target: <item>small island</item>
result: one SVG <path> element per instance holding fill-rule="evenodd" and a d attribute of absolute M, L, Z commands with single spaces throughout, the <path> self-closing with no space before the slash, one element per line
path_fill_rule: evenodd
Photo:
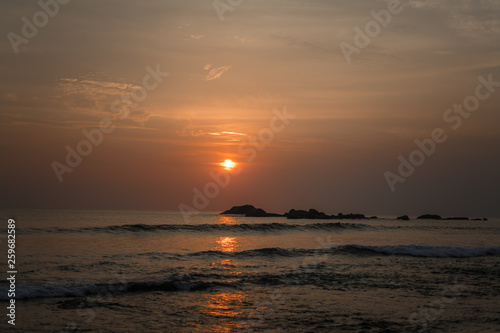
<path fill-rule="evenodd" d="M 252 205 L 246 204 L 247 205 L 237 206 L 233 206 L 232 208 L 221 213 L 220 214 L 240 215 L 244 215 L 246 217 L 280 217 L 284 216 L 282 214 L 268 213 L 262 209 L 261 208 L 257 208 Z"/>
<path fill-rule="evenodd" d="M 301 210 L 292 209 L 284 214 L 273 213 L 269 213 L 262 209 L 249 204 L 247 204 L 240 206 L 234 206 L 230 209 L 219 214 L 226 215 L 241 215 L 247 217 L 285 217 L 288 219 L 363 219 L 377 219 L 377 216 L 366 217 L 364 214 L 356 214 L 350 213 L 345 215 L 341 213 L 337 215 L 328 215 L 315 209 Z M 417 217 L 416 219 L 421 220 L 467 220 L 476 221 L 480 220 L 485 221 L 489 220 L 486 218 L 479 218 L 457 217 L 448 217 L 444 218 L 439 215 L 433 214 L 425 214 Z M 408 215 L 398 216 L 396 220 L 401 220 L 406 221 L 410 220 Z"/>
<path fill-rule="evenodd" d="M 246 217 L 285 217 L 288 219 L 376 219 L 376 216 L 371 217 L 367 217 L 363 214 L 352 214 L 352 213 L 345 215 L 341 213 L 337 215 L 328 215 L 315 209 L 303 210 L 298 210 L 292 209 L 288 212 L 283 214 L 272 213 L 268 213 L 264 210 L 260 208 L 257 208 L 252 205 L 247 204 L 240 206 L 235 206 L 230 209 L 225 211 L 219 214 L 232 215 L 242 215 Z"/>
<path fill-rule="evenodd" d="M 485 218 L 472 218 L 472 219 L 468 217 L 448 217 L 444 218 L 439 215 L 431 214 L 425 214 L 418 217 L 416 218 L 418 219 L 422 219 L 441 220 L 464 220 L 468 221 L 471 220 L 475 221 L 480 220 L 486 221 L 489 219 Z"/>

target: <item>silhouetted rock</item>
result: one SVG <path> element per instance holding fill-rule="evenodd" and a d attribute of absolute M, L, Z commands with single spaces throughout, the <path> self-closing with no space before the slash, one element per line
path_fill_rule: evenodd
<path fill-rule="evenodd" d="M 329 218 L 329 216 L 323 212 L 320 212 L 315 209 L 310 209 L 309 212 L 310 215 L 313 216 L 314 219 L 325 219 Z"/>
<path fill-rule="evenodd" d="M 245 216 L 252 217 L 267 217 L 267 211 L 266 213 L 263 209 L 257 208 L 254 210 L 252 210 L 245 214 Z"/>
<path fill-rule="evenodd" d="M 427 219 L 440 220 L 442 219 L 441 216 L 437 215 L 429 214 L 426 214 L 422 215 L 416 218 L 419 219 Z"/>
<path fill-rule="evenodd" d="M 316 209 L 309 209 L 309 211 L 291 209 L 286 215 L 288 219 L 331 219 L 332 217 L 325 214 L 325 213 L 317 211 Z"/>
<path fill-rule="evenodd" d="M 234 206 L 230 209 L 223 212 L 220 214 L 231 214 L 246 215 L 248 212 L 253 211 L 256 209 L 253 205 L 250 205 L 246 204 L 248 205 L 238 206 Z"/>
<path fill-rule="evenodd" d="M 349 213 L 351 214 L 344 215 L 343 214 L 341 218 L 339 213 L 339 216 L 333 218 L 351 219 L 366 219 L 365 215 L 363 214 L 355 214 Z"/>
<path fill-rule="evenodd" d="M 291 209 L 289 212 L 284 214 L 288 219 L 367 219 L 363 214 L 351 214 L 345 215 L 341 213 L 338 215 L 328 215 L 322 212 L 320 212 L 315 209 L 309 209 L 309 211 Z M 377 218 L 376 216 L 371 218 Z"/>
<path fill-rule="evenodd" d="M 270 213 L 265 212 L 264 210 L 259 208 L 256 208 L 252 205 L 250 205 L 246 204 L 248 205 L 239 206 L 235 206 L 230 209 L 223 212 L 220 214 L 226 214 L 243 215 L 247 217 L 279 217 L 284 216 L 280 214 Z"/>
<path fill-rule="evenodd" d="M 372 216 L 367 218 L 364 214 L 352 214 L 352 213 L 345 215 L 342 212 L 337 215 L 328 215 L 315 209 L 303 210 L 298 210 L 292 209 L 284 214 L 268 213 L 262 209 L 254 207 L 255 206 L 247 204 L 240 206 L 234 206 L 230 209 L 219 214 L 224 214 L 243 215 L 247 217 L 285 217 L 289 219 L 377 219 L 377 216 Z M 418 216 L 417 219 L 442 220 L 472 220 L 476 221 L 480 220 L 487 221 L 487 218 L 478 218 L 470 219 L 467 217 L 454 217 L 442 218 L 441 216 L 432 214 L 423 214 L 425 215 Z M 397 217 L 397 220 L 410 220 L 410 218 L 406 215 Z"/>
<path fill-rule="evenodd" d="M 300 210 L 291 209 L 286 215 L 287 219 L 313 219 L 315 215 L 314 211 L 314 209 L 312 213 L 310 209 L 310 211 Z"/>

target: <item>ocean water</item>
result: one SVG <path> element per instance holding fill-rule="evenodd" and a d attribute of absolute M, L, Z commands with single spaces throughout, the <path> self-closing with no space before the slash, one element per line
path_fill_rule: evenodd
<path fill-rule="evenodd" d="M 478 221 L 444 221 L 422 220 L 398 221 L 392 218 L 380 218 L 376 220 L 288 220 L 284 218 L 248 218 L 205 213 L 193 217 L 188 222 L 177 212 L 33 210 L 2 210 L 1 263 L 0 270 L 7 278 L 7 219 L 14 218 L 16 223 L 16 331 L 28 332 L 500 332 L 500 220 Z M 3 278 L 0 287 L 0 304 L 4 312 L 0 330 L 4 332 L 12 326 L 7 324 L 8 282 Z"/>

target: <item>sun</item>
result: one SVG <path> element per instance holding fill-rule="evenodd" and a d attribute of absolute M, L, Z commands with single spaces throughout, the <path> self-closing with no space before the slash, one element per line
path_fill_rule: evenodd
<path fill-rule="evenodd" d="M 236 165 L 236 163 L 229 159 L 227 159 L 223 162 L 219 164 L 224 167 L 224 168 L 228 170 L 233 169 Z"/>

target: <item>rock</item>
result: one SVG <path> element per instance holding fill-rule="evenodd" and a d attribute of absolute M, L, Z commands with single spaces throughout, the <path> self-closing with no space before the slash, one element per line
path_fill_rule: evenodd
<path fill-rule="evenodd" d="M 229 214 L 246 215 L 248 212 L 255 211 L 256 208 L 252 205 L 250 205 L 246 204 L 248 205 L 238 206 L 234 206 L 230 209 L 223 212 L 220 214 Z"/>
<path fill-rule="evenodd" d="M 255 208 L 254 210 L 251 210 L 246 213 L 245 216 L 250 217 L 267 217 L 268 214 L 264 210 L 259 208 Z"/>
<path fill-rule="evenodd" d="M 303 210 L 298 210 L 292 209 L 288 212 L 283 214 L 267 213 L 262 209 L 256 208 L 252 205 L 247 204 L 242 206 L 235 206 L 230 209 L 223 212 L 219 214 L 243 215 L 247 217 L 286 217 L 289 219 L 366 219 L 365 215 L 361 214 L 352 214 L 345 215 L 341 213 L 338 215 L 328 215 L 315 209 Z M 372 219 L 377 219 L 376 215 L 369 218 Z"/>
<path fill-rule="evenodd" d="M 314 214 L 304 210 L 299 210 L 291 209 L 286 215 L 287 219 L 308 219 L 313 218 Z"/>
<path fill-rule="evenodd" d="M 287 213 L 284 215 L 289 219 L 331 219 L 332 217 L 326 214 L 315 209 L 309 209 L 309 211 L 292 209 Z"/>
<path fill-rule="evenodd" d="M 257 208 L 252 205 L 247 204 L 240 206 L 234 206 L 230 209 L 219 214 L 242 215 L 248 217 L 285 217 L 289 219 L 367 219 L 367 217 L 363 214 L 354 214 L 350 213 L 346 215 L 340 213 L 337 215 L 328 215 L 315 209 L 303 210 L 298 210 L 292 209 L 284 214 L 268 213 L 264 209 Z M 469 220 L 469 217 L 456 217 L 442 218 L 441 216 L 432 214 L 423 214 L 425 215 L 418 216 L 417 219 L 442 220 Z M 397 216 L 397 220 L 402 220 L 407 221 L 411 219 L 407 215 Z M 487 221 L 487 218 L 475 218 L 474 220 L 480 220 Z M 370 216 L 368 219 L 377 219 L 377 216 Z"/>
<path fill-rule="evenodd" d="M 284 214 L 288 219 L 366 219 L 365 215 L 361 214 L 352 214 L 345 215 L 341 213 L 338 215 L 328 215 L 322 212 L 320 212 L 315 209 L 309 209 L 309 211 L 291 209 L 289 212 Z M 370 217 L 373 218 L 378 218 L 376 217 Z"/>
<path fill-rule="evenodd" d="M 441 216 L 437 215 L 429 214 L 426 214 L 422 215 L 416 218 L 419 219 L 427 219 L 436 220 L 440 220 L 442 219 Z"/>
<path fill-rule="evenodd" d="M 309 211 L 309 215 L 314 219 L 325 219 L 329 218 L 329 216 L 323 212 L 320 212 L 315 209 L 310 209 Z"/>
<path fill-rule="evenodd" d="M 256 208 L 252 205 L 248 205 L 238 206 L 233 206 L 232 208 L 221 213 L 219 214 L 245 215 L 243 216 L 250 217 L 280 217 L 284 215 L 272 213 L 268 213 L 262 209 L 258 208 Z"/>
<path fill-rule="evenodd" d="M 341 213 L 340 212 L 337 216 L 333 215 L 332 214 L 331 218 L 338 219 L 366 219 L 365 215 L 363 214 L 352 214 L 352 213 L 345 215 Z"/>
<path fill-rule="evenodd" d="M 488 221 L 488 219 L 487 218 L 483 218 L 483 221 Z"/>

